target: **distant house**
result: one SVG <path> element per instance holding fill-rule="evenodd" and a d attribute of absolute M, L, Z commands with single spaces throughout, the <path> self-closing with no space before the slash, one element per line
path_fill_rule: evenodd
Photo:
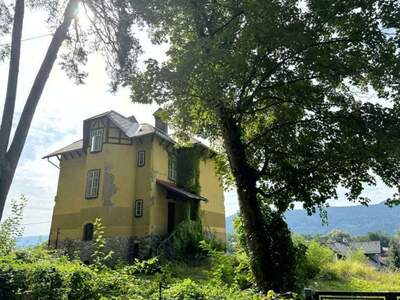
<path fill-rule="evenodd" d="M 151 256 L 160 242 L 174 232 L 180 222 L 189 219 L 196 219 L 200 210 L 203 220 L 203 225 L 215 233 L 217 238 L 225 241 L 225 221 L 223 188 L 221 182 L 215 172 L 214 152 L 200 142 L 193 139 L 191 145 L 183 148 L 175 147 L 176 143 L 169 133 L 167 124 L 155 113 L 155 126 L 138 123 L 135 117 L 126 117 L 114 111 L 110 111 L 88 119 L 83 122 L 83 139 L 45 156 L 46 159 L 54 158 L 58 159 L 60 172 L 49 241 L 50 246 L 56 248 L 64 247 L 67 241 L 76 243 L 82 248 L 86 248 L 93 239 L 94 222 L 96 218 L 101 218 L 105 229 L 104 235 L 115 252 L 122 258 Z"/>
<path fill-rule="evenodd" d="M 338 259 L 342 259 L 349 258 L 353 251 L 362 251 L 368 259 L 369 263 L 377 267 L 384 265 L 382 258 L 382 249 L 380 241 L 368 241 L 364 242 L 337 242 L 329 243 L 326 245 L 335 252 Z"/>

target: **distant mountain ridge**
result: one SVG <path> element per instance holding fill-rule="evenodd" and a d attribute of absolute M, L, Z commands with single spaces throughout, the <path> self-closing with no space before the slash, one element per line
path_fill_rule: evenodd
<path fill-rule="evenodd" d="M 46 235 L 40 235 L 36 236 L 25 236 L 17 239 L 17 243 L 16 243 L 18 248 L 24 248 L 36 246 L 45 242 L 48 240 L 48 236 Z"/>
<path fill-rule="evenodd" d="M 289 211 L 285 214 L 286 220 L 291 230 L 298 233 L 305 234 L 325 234 L 334 229 L 341 229 L 355 236 L 365 235 L 369 232 L 374 232 L 381 231 L 391 235 L 400 229 L 400 206 L 391 208 L 387 207 L 383 202 L 375 205 L 363 206 L 362 205 L 343 207 L 331 207 L 327 209 L 328 213 L 328 226 L 322 225 L 320 217 L 318 214 L 310 216 L 307 215 L 305 210 L 295 210 Z M 233 219 L 237 215 L 227 216 L 226 223 L 227 232 L 233 233 Z"/>

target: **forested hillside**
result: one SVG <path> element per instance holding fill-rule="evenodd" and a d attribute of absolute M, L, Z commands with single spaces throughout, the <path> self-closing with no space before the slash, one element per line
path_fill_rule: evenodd
<path fill-rule="evenodd" d="M 332 207 L 328 208 L 328 225 L 322 225 L 321 220 L 318 214 L 309 217 L 304 210 L 295 210 L 286 212 L 286 219 L 289 226 L 295 232 L 303 234 L 325 234 L 335 229 L 341 229 L 355 236 L 365 235 L 369 232 L 374 232 L 381 231 L 391 235 L 400 229 L 400 207 L 389 208 L 382 203 L 366 207 L 361 205 L 348 207 Z M 234 215 L 227 218 L 227 232 L 233 233 L 233 223 Z"/>

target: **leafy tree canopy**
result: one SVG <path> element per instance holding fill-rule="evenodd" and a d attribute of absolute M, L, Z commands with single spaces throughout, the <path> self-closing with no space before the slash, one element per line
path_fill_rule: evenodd
<path fill-rule="evenodd" d="M 398 187 L 400 172 L 398 165 L 400 157 L 399 85 L 400 67 L 399 49 L 400 3 L 395 0 L 307 0 L 303 1 L 289 0 L 278 1 L 234 0 L 171 0 L 167 1 L 145 0 L 132 2 L 150 27 L 154 42 L 168 41 L 170 47 L 167 61 L 148 60 L 144 71 L 135 76 L 132 85 L 132 100 L 143 103 L 156 102 L 169 110 L 171 120 L 184 132 L 191 132 L 218 144 L 232 128 L 238 131 L 245 155 L 241 158 L 249 164 L 251 172 L 245 176 L 254 176 L 257 183 L 257 197 L 267 204 L 273 204 L 280 213 L 292 207 L 295 201 L 300 201 L 311 214 L 317 208 L 323 208 L 327 200 L 337 198 L 336 186 L 341 185 L 348 189 L 346 196 L 349 201 L 359 201 L 365 204 L 369 201 L 360 196 L 364 185 L 374 185 L 376 174 L 389 186 Z"/>

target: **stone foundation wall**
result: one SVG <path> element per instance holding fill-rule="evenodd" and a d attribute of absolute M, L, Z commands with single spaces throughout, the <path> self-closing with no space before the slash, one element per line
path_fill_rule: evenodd
<path fill-rule="evenodd" d="M 156 255 L 157 248 L 161 241 L 162 240 L 160 236 L 147 236 L 143 237 L 105 237 L 105 254 L 112 250 L 113 252 L 111 261 L 111 265 L 118 263 L 120 261 L 131 262 L 136 258 L 145 259 Z M 90 259 L 95 249 L 95 245 L 94 241 L 66 240 L 58 241 L 58 249 L 63 249 L 68 256 L 78 255 L 82 261 L 90 263 L 92 259 Z"/>

